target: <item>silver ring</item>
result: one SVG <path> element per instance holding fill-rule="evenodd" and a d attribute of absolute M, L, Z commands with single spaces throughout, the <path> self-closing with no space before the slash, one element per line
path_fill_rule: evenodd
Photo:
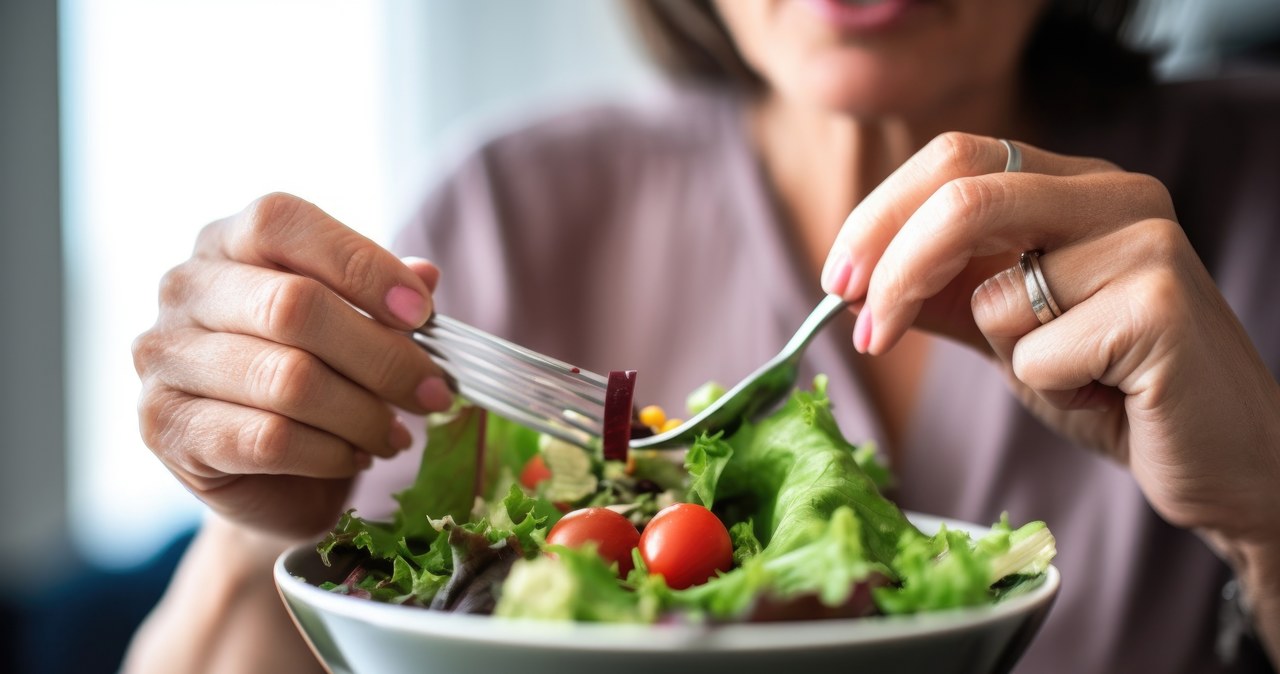
<path fill-rule="evenodd" d="M 1010 141 L 1005 139 L 999 139 L 999 142 L 1003 144 L 1007 151 L 1007 160 L 1004 172 L 1020 172 L 1022 167 L 1022 157 L 1019 148 Z"/>
<path fill-rule="evenodd" d="M 1040 251 L 1033 250 L 1022 253 L 1019 258 L 1019 267 L 1023 275 L 1024 282 L 1032 310 L 1041 324 L 1045 324 L 1062 314 L 1060 309 L 1049 290 L 1042 271 L 1039 259 L 1041 255 Z"/>

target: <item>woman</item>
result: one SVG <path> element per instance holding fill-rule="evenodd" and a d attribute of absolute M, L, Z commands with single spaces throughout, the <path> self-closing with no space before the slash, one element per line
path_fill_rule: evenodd
<path fill-rule="evenodd" d="M 400 261 L 300 199 L 274 194 L 203 230 L 194 256 L 162 281 L 160 320 L 136 342 L 143 435 L 170 470 L 215 510 L 129 656 L 134 670 L 312 668 L 270 587 L 269 561 L 285 545 L 327 527 L 349 498 L 355 475 L 377 463 L 360 494 L 382 497 L 413 473 L 384 461 L 412 443 L 390 405 L 416 413 L 444 408 L 450 397 L 437 368 L 397 332 L 422 324 L 437 303 L 446 312 L 591 369 L 638 368 L 642 400 L 672 403 L 708 377 L 731 382 L 773 353 L 825 289 L 854 301 L 849 320 L 811 346 L 804 368 L 824 372 L 846 435 L 879 440 L 897 474 L 903 507 L 972 520 L 1045 518 L 1058 536 L 1064 586 L 1057 608 L 1022 663 L 1027 671 L 1216 671 L 1221 589 L 1234 575 L 1244 593 L 1242 616 L 1274 663 L 1280 650 L 1280 322 L 1272 309 L 1280 219 L 1280 90 L 1274 82 L 1155 87 L 1142 61 L 1113 42 L 1131 3 L 1067 0 L 651 1 L 634 6 L 657 57 L 683 85 L 642 104 L 599 106 L 559 116 L 495 138 L 461 163 L 399 237 L 396 252 L 433 258 Z"/>

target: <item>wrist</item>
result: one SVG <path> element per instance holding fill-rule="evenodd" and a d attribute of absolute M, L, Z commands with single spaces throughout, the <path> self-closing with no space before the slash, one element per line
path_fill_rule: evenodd
<path fill-rule="evenodd" d="M 250 579 L 270 581 L 271 569 L 277 557 L 286 549 L 298 541 L 294 539 L 265 533 L 223 518 L 215 513 L 208 513 L 193 547 L 198 546 L 200 551 L 199 558 L 218 565 L 223 576 L 239 583 Z"/>

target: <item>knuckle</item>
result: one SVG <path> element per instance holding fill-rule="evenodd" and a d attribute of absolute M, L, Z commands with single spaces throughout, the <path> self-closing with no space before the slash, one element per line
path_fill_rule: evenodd
<path fill-rule="evenodd" d="M 192 276 L 188 263 L 183 263 L 168 270 L 161 278 L 159 286 L 159 302 L 161 309 L 165 308 L 179 306 L 184 303 L 189 295 L 189 290 L 192 280 Z"/>
<path fill-rule="evenodd" d="M 1184 322 L 1181 318 L 1188 315 L 1188 301 L 1181 285 L 1171 272 L 1158 271 L 1153 273 L 1146 274 L 1136 281 L 1133 291 L 1133 299 L 1130 303 L 1135 312 L 1135 329 L 1154 328 L 1157 321 L 1171 328 Z"/>
<path fill-rule="evenodd" d="M 1128 183 L 1126 187 L 1128 192 L 1137 196 L 1141 203 L 1145 204 L 1154 215 L 1172 220 L 1174 216 L 1174 210 L 1172 198 L 1165 184 L 1157 178 L 1151 175 L 1135 173 L 1127 173 L 1125 179 Z"/>
<path fill-rule="evenodd" d="M 293 195 L 281 192 L 274 192 L 262 196 L 250 203 L 240 214 L 239 221 L 243 235 L 251 241 L 270 246 L 274 242 L 278 242 L 294 221 L 307 209 L 312 207 L 309 203 Z"/>
<path fill-rule="evenodd" d="M 189 424 L 189 415 L 183 413 L 186 407 L 184 397 L 167 388 L 159 386 L 146 386 L 139 399 L 139 422 L 140 434 L 146 446 L 159 456 L 164 457 L 171 448 L 171 438 L 183 436 L 184 430 Z"/>
<path fill-rule="evenodd" d="M 964 175 L 974 175 L 988 172 L 981 165 L 983 150 L 981 139 L 975 136 L 961 132 L 949 131 L 936 136 L 926 147 L 926 153 L 930 167 L 936 171 L 945 172 L 957 172 Z"/>
<path fill-rule="evenodd" d="M 1183 255 L 1190 251 L 1190 245 L 1183 230 L 1176 222 L 1166 219 L 1158 218 L 1145 221 L 1140 225 L 1144 244 L 1145 258 L 1161 267 L 1169 267 L 1175 265 Z"/>
<path fill-rule="evenodd" d="M 242 429 L 239 441 L 241 449 L 253 464 L 269 473 L 280 473 L 288 470 L 294 434 L 294 426 L 290 421 L 277 415 L 264 414 L 254 423 L 245 425 Z"/>
<path fill-rule="evenodd" d="M 941 199 L 942 207 L 952 223 L 972 227 L 979 227 L 984 223 L 991 212 L 997 208 L 1004 197 L 1003 190 L 997 187 L 998 183 L 983 177 L 966 177 L 950 181 L 941 188 Z"/>
<path fill-rule="evenodd" d="M 410 377 L 406 376 L 414 371 L 408 360 L 399 349 L 387 349 L 378 353 L 375 361 L 370 366 L 370 384 L 376 392 L 383 396 L 391 395 L 403 388 L 405 383 Z"/>
<path fill-rule="evenodd" d="M 259 295 L 252 304 L 253 322 L 266 336 L 293 342 L 313 325 L 324 306 L 326 291 L 320 283 L 305 277 L 282 274 L 259 286 Z"/>
<path fill-rule="evenodd" d="M 346 252 L 342 265 L 342 287 L 353 293 L 358 293 L 365 289 L 375 288 L 379 277 L 378 270 L 378 250 L 368 245 L 352 245 Z"/>
<path fill-rule="evenodd" d="M 308 353 L 295 348 L 280 347 L 265 350 L 257 357 L 253 372 L 253 386 L 261 398 L 267 401 L 281 411 L 287 413 L 303 409 L 312 401 L 320 385 L 321 371 L 318 361 Z"/>
<path fill-rule="evenodd" d="M 147 373 L 151 371 L 165 352 L 164 339 L 158 327 L 154 327 L 136 336 L 131 345 L 131 352 L 136 373 L 141 377 L 145 377 Z"/>

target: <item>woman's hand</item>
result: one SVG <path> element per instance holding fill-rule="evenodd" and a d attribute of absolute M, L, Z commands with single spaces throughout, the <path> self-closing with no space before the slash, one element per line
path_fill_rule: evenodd
<path fill-rule="evenodd" d="M 885 352 L 913 325 L 962 340 L 993 355 L 1028 408 L 1061 434 L 1099 449 L 1128 466 L 1153 507 L 1172 524 L 1203 531 L 1229 554 L 1280 562 L 1280 388 L 1178 226 L 1168 192 L 1155 178 L 1126 172 L 1104 161 L 1063 156 L 1022 145 L 1023 172 L 1004 173 L 1007 151 L 996 139 L 948 133 L 931 142 L 876 189 L 849 216 L 829 256 L 823 277 L 825 290 L 862 302 L 854 333 L 855 348 L 873 354 Z M 1042 325 L 1031 309 L 1017 257 L 1027 250 L 1040 250 L 1043 273 L 1063 315 Z"/>
<path fill-rule="evenodd" d="M 159 318 L 153 327 L 134 341 L 134 361 L 143 385 L 139 414 L 143 439 L 183 484 L 228 520 L 276 534 L 304 537 L 333 524 L 347 496 L 354 476 L 376 457 L 389 457 L 411 444 L 410 432 L 394 416 L 392 405 L 417 413 L 447 408 L 452 398 L 436 366 L 403 332 L 421 325 L 432 312 L 431 296 L 439 271 L 423 260 L 403 262 L 303 199 L 275 193 L 259 199 L 237 215 L 210 224 L 200 234 L 192 258 L 170 271 L 161 282 Z"/>

